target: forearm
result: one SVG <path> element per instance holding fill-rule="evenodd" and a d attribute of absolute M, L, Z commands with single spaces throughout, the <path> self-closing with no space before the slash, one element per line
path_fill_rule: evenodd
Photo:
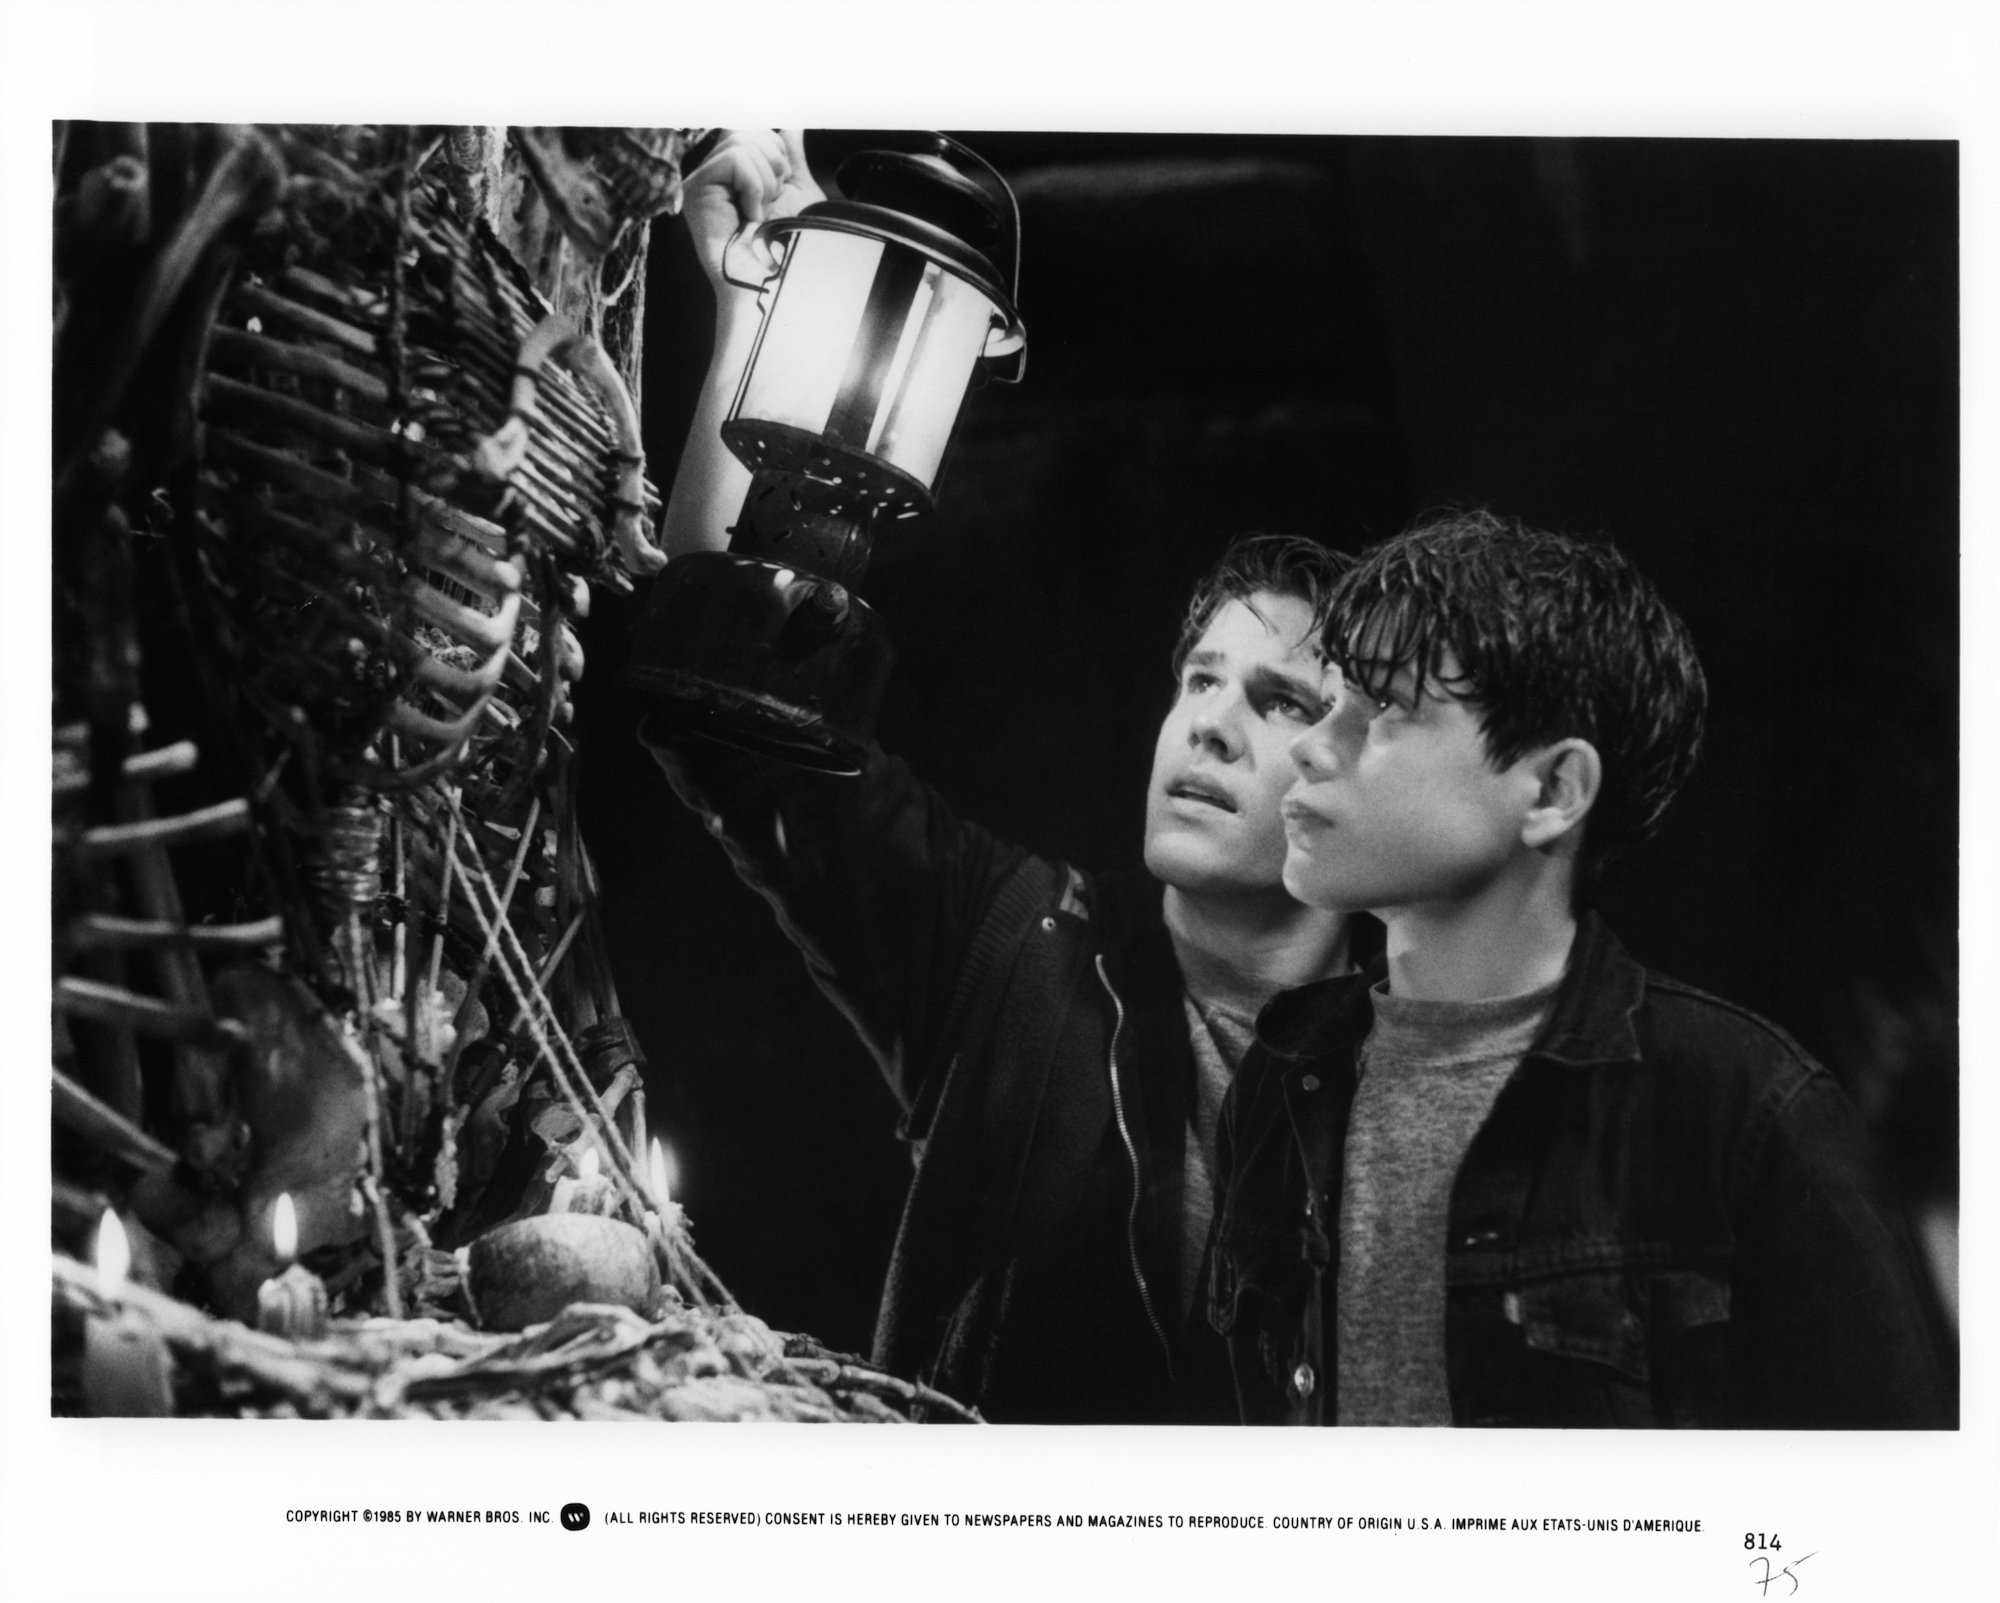
<path fill-rule="evenodd" d="M 728 530 L 739 514 L 752 478 L 749 471 L 719 440 L 719 431 L 728 415 L 757 334 L 760 318 L 758 295 L 724 282 L 716 286 L 717 304 L 714 351 L 670 491 L 662 526 L 662 544 L 670 559 L 690 552 L 725 549 L 729 542 Z"/>
<path fill-rule="evenodd" d="M 733 130 L 685 182 L 684 207 L 691 243 L 716 299 L 715 347 L 665 510 L 662 543 L 668 556 L 724 549 L 750 483 L 750 474 L 718 440 L 756 339 L 762 312 L 760 294 L 743 283 L 762 279 L 777 266 L 768 243 L 759 237 L 757 226 L 771 219 L 790 216 L 823 197 L 812 178 L 797 131 Z"/>

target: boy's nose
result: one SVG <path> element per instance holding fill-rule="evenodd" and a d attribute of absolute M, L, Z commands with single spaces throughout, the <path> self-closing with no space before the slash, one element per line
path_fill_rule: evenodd
<path fill-rule="evenodd" d="M 1356 716 L 1361 701 L 1344 686 L 1336 686 L 1326 700 L 1327 709 L 1319 720 L 1296 736 L 1289 745 L 1290 757 L 1303 776 L 1313 780 L 1327 777 L 1337 770 L 1357 738 L 1365 729 L 1365 719 Z"/>
<path fill-rule="evenodd" d="M 1191 745 L 1203 747 L 1225 761 L 1241 754 L 1243 739 L 1238 713 L 1240 697 L 1226 693 L 1214 698 L 1190 719 L 1189 736 Z"/>
<path fill-rule="evenodd" d="M 1324 778 L 1334 767 L 1333 727 L 1339 715 L 1337 703 L 1314 724 L 1295 737 L 1288 747 L 1291 760 L 1302 775 L 1310 779 Z"/>

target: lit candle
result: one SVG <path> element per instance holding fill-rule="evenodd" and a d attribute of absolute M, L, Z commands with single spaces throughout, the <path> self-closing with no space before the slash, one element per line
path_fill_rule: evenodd
<path fill-rule="evenodd" d="M 318 1339 L 326 1333 L 328 1298 L 323 1280 L 294 1260 L 298 1241 L 296 1210 L 289 1193 L 281 1193 L 274 1209 L 272 1227 L 274 1250 L 287 1266 L 281 1274 L 265 1281 L 258 1289 L 258 1329 L 296 1341 Z"/>
<path fill-rule="evenodd" d="M 586 1146 L 576 1162 L 577 1172 L 575 1179 L 566 1176 L 558 1178 L 552 1192 L 549 1213 L 573 1212 L 605 1216 L 615 1215 L 617 1208 L 617 1190 L 611 1179 L 601 1173 L 601 1158 L 596 1145 Z"/>
<path fill-rule="evenodd" d="M 649 1160 L 650 1189 L 657 1212 L 648 1211 L 649 1227 L 657 1225 L 669 1235 L 679 1232 L 684 1212 L 672 1195 L 674 1171 L 672 1158 L 658 1137 L 652 1139 Z"/>
<path fill-rule="evenodd" d="M 112 1417 L 159 1417 L 171 1413 L 171 1368 L 166 1346 L 150 1320 L 120 1305 L 119 1294 L 130 1270 L 130 1246 L 116 1213 L 107 1208 L 100 1223 L 95 1255 L 100 1294 L 111 1307 L 108 1315 L 87 1317 L 84 1333 L 83 1389 L 86 1407 L 94 1415 Z"/>

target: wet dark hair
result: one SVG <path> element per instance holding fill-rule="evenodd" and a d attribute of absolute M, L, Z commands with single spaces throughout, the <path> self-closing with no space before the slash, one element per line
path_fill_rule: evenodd
<path fill-rule="evenodd" d="M 1261 591 L 1306 601 L 1312 613 L 1311 631 L 1323 630 L 1334 585 L 1354 559 L 1301 535 L 1253 534 L 1238 538 L 1196 584 L 1173 655 L 1172 670 L 1177 679 L 1188 657 L 1221 609 L 1233 600 L 1247 600 Z"/>
<path fill-rule="evenodd" d="M 1694 766 L 1704 730 L 1707 696 L 1704 676 L 1685 625 L 1625 556 L 1610 544 L 1546 533 L 1480 509 L 1435 515 L 1366 551 L 1336 587 L 1327 612 L 1326 653 L 1364 693 L 1381 699 L 1398 673 L 1410 669 L 1421 694 L 1444 694 L 1466 701 L 1478 718 L 1490 761 L 1499 769 L 1548 744 L 1574 736 L 1590 741 L 1602 759 L 1602 787 L 1584 827 L 1577 891 L 1588 889 L 1604 866 L 1650 835 Z M 1458 669 L 1451 678 L 1443 673 L 1447 653 Z"/>

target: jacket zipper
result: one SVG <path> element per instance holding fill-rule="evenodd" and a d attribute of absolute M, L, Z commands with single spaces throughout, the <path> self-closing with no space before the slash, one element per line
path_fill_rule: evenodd
<path fill-rule="evenodd" d="M 1095 967 L 1101 983 L 1114 1006 L 1115 1020 L 1108 1056 L 1108 1065 L 1115 1120 L 1132 1169 L 1133 1190 L 1127 1223 L 1127 1242 L 1131 1266 L 1148 1320 L 1165 1354 L 1170 1377 L 1172 1373 L 1171 1348 L 1157 1315 L 1141 1265 L 1136 1232 L 1137 1216 L 1141 1200 L 1142 1177 L 1135 1145 L 1128 1126 L 1123 1105 L 1116 1054 L 1125 1019 L 1125 1009 L 1106 972 L 1103 954 L 1095 955 Z"/>

